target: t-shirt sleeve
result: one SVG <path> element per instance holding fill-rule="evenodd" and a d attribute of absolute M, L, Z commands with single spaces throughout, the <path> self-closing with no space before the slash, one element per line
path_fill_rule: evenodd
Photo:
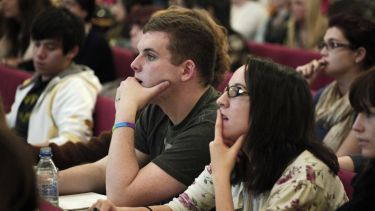
<path fill-rule="evenodd" d="M 136 122 L 135 135 L 135 148 L 140 151 L 146 154 L 149 154 L 149 148 L 148 150 L 147 140 L 146 127 L 147 121 L 145 120 L 146 116 L 145 114 L 146 108 L 140 115 Z"/>
<path fill-rule="evenodd" d="M 186 130 L 177 136 L 170 147 L 167 147 L 165 151 L 160 155 L 153 160 L 153 162 L 170 175 L 177 179 L 179 181 L 187 186 L 189 186 L 194 180 L 203 170 L 204 166 L 208 164 L 210 159 L 209 150 L 209 142 L 213 140 L 214 136 L 214 124 L 210 122 L 205 122 L 190 128 Z"/>

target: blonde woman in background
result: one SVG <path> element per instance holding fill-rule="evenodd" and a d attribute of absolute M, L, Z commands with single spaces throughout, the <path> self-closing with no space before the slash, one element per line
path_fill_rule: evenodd
<path fill-rule="evenodd" d="M 296 48 L 313 49 L 317 47 L 318 43 L 322 40 L 324 33 L 327 28 L 328 22 L 327 17 L 322 13 L 320 0 L 291 0 L 291 16 L 287 28 L 287 39 L 286 43 L 288 47 Z"/>

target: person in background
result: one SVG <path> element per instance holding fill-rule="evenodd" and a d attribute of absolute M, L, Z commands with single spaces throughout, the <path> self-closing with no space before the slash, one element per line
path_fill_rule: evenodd
<path fill-rule="evenodd" d="M 265 39 L 264 37 L 265 42 L 271 43 L 282 44 L 286 44 L 287 31 L 287 27 L 290 16 L 290 11 L 289 0 L 272 0 L 271 2 L 272 8 L 273 8 L 265 30 Z"/>
<path fill-rule="evenodd" d="M 241 34 L 245 39 L 250 40 L 257 42 L 264 42 L 264 37 L 265 29 L 269 16 L 266 8 L 263 4 L 258 1 L 240 0 L 231 0 L 232 4 L 230 14 L 231 15 L 230 19 L 230 23 L 233 29 L 237 32 Z"/>
<path fill-rule="evenodd" d="M 66 8 L 71 12 L 82 20 L 85 24 L 85 38 L 83 42 L 80 47 L 79 53 L 77 55 L 73 60 L 78 64 L 82 64 L 87 66 L 94 70 L 95 74 L 99 79 L 102 84 L 115 80 L 117 78 L 114 63 L 114 61 L 111 49 L 109 46 L 108 42 L 102 32 L 98 30 L 93 27 L 91 22 L 95 8 L 95 0 L 62 0 L 62 6 Z"/>
<path fill-rule="evenodd" d="M 375 22 L 364 18 L 347 15 L 338 15 L 330 19 L 328 28 L 324 36 L 324 40 L 319 46 L 322 58 L 311 62 L 303 66 L 297 67 L 297 71 L 301 72 L 308 80 L 313 80 L 316 75 L 320 71 L 324 71 L 324 73 L 336 79 L 327 86 L 318 91 L 315 96 L 314 100 L 316 115 L 317 133 L 318 139 L 322 141 L 339 156 L 350 155 L 359 153 L 359 147 L 355 138 L 354 133 L 351 129 L 356 113 L 350 105 L 348 98 L 348 93 L 350 85 L 358 75 L 375 65 Z"/>
<path fill-rule="evenodd" d="M 352 183 L 354 190 L 352 199 L 337 210 L 339 211 L 352 210 L 373 210 L 373 197 L 375 193 L 375 183 L 374 179 L 375 175 L 375 133 L 374 135 L 375 127 L 375 66 L 373 68 L 357 77 L 350 87 L 349 96 L 349 100 L 351 105 L 358 114 L 352 127 L 353 130 L 361 149 L 361 155 L 368 160 L 363 171 L 353 179 Z"/>
<path fill-rule="evenodd" d="M 246 65 L 235 71 L 226 90 L 217 101 L 219 107 L 217 114 L 214 140 L 210 144 L 210 152 L 211 162 L 190 187 L 183 193 L 164 206 L 149 207 L 149 210 L 210 210 L 214 207 L 218 210 L 334 210 L 347 201 L 345 192 L 337 173 L 339 169 L 336 156 L 320 143 L 314 140 L 314 113 L 309 86 L 304 79 L 294 70 L 285 66 L 279 65 L 267 60 L 251 57 Z M 111 202 L 99 200 L 91 209 L 97 208 L 101 211 L 126 210 L 147 210 L 143 208 L 115 208 Z"/>
<path fill-rule="evenodd" d="M 135 52 L 137 52 L 137 45 L 143 34 L 142 28 L 148 21 L 155 12 L 162 9 L 161 7 L 157 7 L 152 5 L 144 5 L 146 6 L 139 7 L 135 7 L 127 17 L 125 24 L 129 26 L 130 30 L 129 34 L 130 38 L 130 43 L 129 48 Z"/>
<path fill-rule="evenodd" d="M 210 85 L 214 79 L 217 50 L 214 33 L 207 24 L 208 20 L 202 21 L 197 17 L 210 17 L 188 9 L 178 8 L 171 8 L 155 13 L 143 29 L 143 35 L 138 44 L 139 53 L 131 65 L 135 73 L 135 77 L 129 77 L 123 81 L 117 91 L 116 102 L 116 116 L 108 156 L 94 163 L 74 167 L 60 172 L 59 176 L 60 194 L 67 194 L 91 191 L 106 192 L 107 196 L 117 204 L 127 206 L 139 206 L 152 204 L 167 200 L 183 191 L 203 169 L 209 161 L 208 143 L 214 138 L 214 124 L 217 106 L 215 101 L 220 94 Z M 142 107 L 143 109 L 136 122 L 136 115 Z"/>
<path fill-rule="evenodd" d="M 323 13 L 321 7 L 321 0 L 291 0 L 291 15 L 288 23 L 287 30 L 287 36 L 286 45 L 292 48 L 315 49 L 319 43 L 323 39 L 324 32 L 327 28 L 327 24 L 328 22 L 326 17 Z"/>
<path fill-rule="evenodd" d="M 49 0 L 3 0 L 0 2 L 2 25 L 2 34 L 0 42 L 0 63 L 8 66 L 17 67 L 28 70 L 34 70 L 31 60 L 32 58 L 32 51 L 30 43 L 30 34 L 32 21 L 37 14 L 52 5 Z"/>
<path fill-rule="evenodd" d="M 46 145 L 52 142 L 60 145 L 70 140 L 74 142 L 88 141 L 92 134 L 93 119 L 92 116 L 97 96 L 101 88 L 99 80 L 88 67 L 74 64 L 73 59 L 77 54 L 84 35 L 84 30 L 82 22 L 75 16 L 65 9 L 51 8 L 39 14 L 33 23 L 31 31 L 31 38 L 34 45 L 33 52 L 33 61 L 36 71 L 32 78 L 25 81 L 22 85 L 17 88 L 15 99 L 10 111 L 7 115 L 7 121 L 9 126 L 20 136 L 27 140 L 30 145 Z"/>

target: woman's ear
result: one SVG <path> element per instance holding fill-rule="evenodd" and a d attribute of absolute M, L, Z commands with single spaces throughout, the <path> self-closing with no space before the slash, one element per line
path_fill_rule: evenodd
<path fill-rule="evenodd" d="M 182 68 L 181 81 L 187 81 L 194 77 L 197 73 L 196 67 L 195 63 L 191 60 L 190 59 L 185 61 L 182 64 Z"/>
<path fill-rule="evenodd" d="M 355 60 L 354 60 L 356 64 L 358 64 L 364 61 L 365 57 L 366 57 L 366 53 L 367 53 L 365 48 L 361 47 L 357 49 L 355 53 Z"/>

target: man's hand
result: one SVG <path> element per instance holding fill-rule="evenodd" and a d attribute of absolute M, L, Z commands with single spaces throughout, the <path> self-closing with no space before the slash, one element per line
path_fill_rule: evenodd
<path fill-rule="evenodd" d="M 117 89 L 116 97 L 115 100 L 116 114 L 124 112 L 124 113 L 128 112 L 137 111 L 144 107 L 151 99 L 159 94 L 167 88 L 171 84 L 167 81 L 164 81 L 152 87 L 148 88 L 144 87 L 133 77 L 128 77 L 126 80 L 122 81 L 120 85 Z"/>

